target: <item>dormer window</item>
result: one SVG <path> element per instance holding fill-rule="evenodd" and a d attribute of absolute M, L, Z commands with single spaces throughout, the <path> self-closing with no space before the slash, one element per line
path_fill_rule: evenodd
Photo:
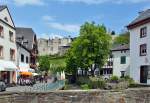
<path fill-rule="evenodd" d="M 144 27 L 140 29 L 140 38 L 146 37 L 147 33 L 147 27 Z"/>
<path fill-rule="evenodd" d="M 6 17 L 3 19 L 7 22 L 8 22 L 8 18 Z"/>

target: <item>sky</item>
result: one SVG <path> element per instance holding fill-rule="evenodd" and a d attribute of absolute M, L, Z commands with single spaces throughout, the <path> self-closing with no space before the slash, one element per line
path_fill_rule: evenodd
<path fill-rule="evenodd" d="M 41 37 L 46 38 L 56 36 L 63 37 L 61 36 L 65 37 L 69 36 L 74 37 L 79 35 L 80 26 L 84 24 L 86 21 L 90 22 L 94 21 L 97 24 L 103 24 L 110 30 L 114 30 L 117 34 L 121 33 L 124 28 L 134 19 L 138 16 L 138 12 L 148 9 L 150 9 L 150 0 L 0 0 L 0 4 L 2 5 L 3 4 L 7 5 L 10 11 L 12 17 L 14 21 L 16 27 L 28 27 L 32 28 L 39 38 Z"/>

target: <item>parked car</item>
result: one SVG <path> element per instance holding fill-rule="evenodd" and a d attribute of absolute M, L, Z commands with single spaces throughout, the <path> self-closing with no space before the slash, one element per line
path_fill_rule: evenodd
<path fill-rule="evenodd" d="M 0 92 L 5 91 L 6 91 L 6 86 L 5 81 L 4 83 L 1 79 L 0 81 Z"/>

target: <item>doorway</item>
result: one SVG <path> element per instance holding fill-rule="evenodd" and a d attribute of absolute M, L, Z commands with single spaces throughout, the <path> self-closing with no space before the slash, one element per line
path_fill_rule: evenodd
<path fill-rule="evenodd" d="M 140 83 L 147 83 L 148 70 L 148 66 L 141 66 L 140 71 Z"/>

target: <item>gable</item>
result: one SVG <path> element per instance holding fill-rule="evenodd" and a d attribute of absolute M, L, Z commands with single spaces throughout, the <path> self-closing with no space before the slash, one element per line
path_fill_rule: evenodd
<path fill-rule="evenodd" d="M 10 14 L 10 13 L 7 7 L 1 11 L 0 12 L 0 19 L 11 26 L 15 28 L 15 26 Z"/>

